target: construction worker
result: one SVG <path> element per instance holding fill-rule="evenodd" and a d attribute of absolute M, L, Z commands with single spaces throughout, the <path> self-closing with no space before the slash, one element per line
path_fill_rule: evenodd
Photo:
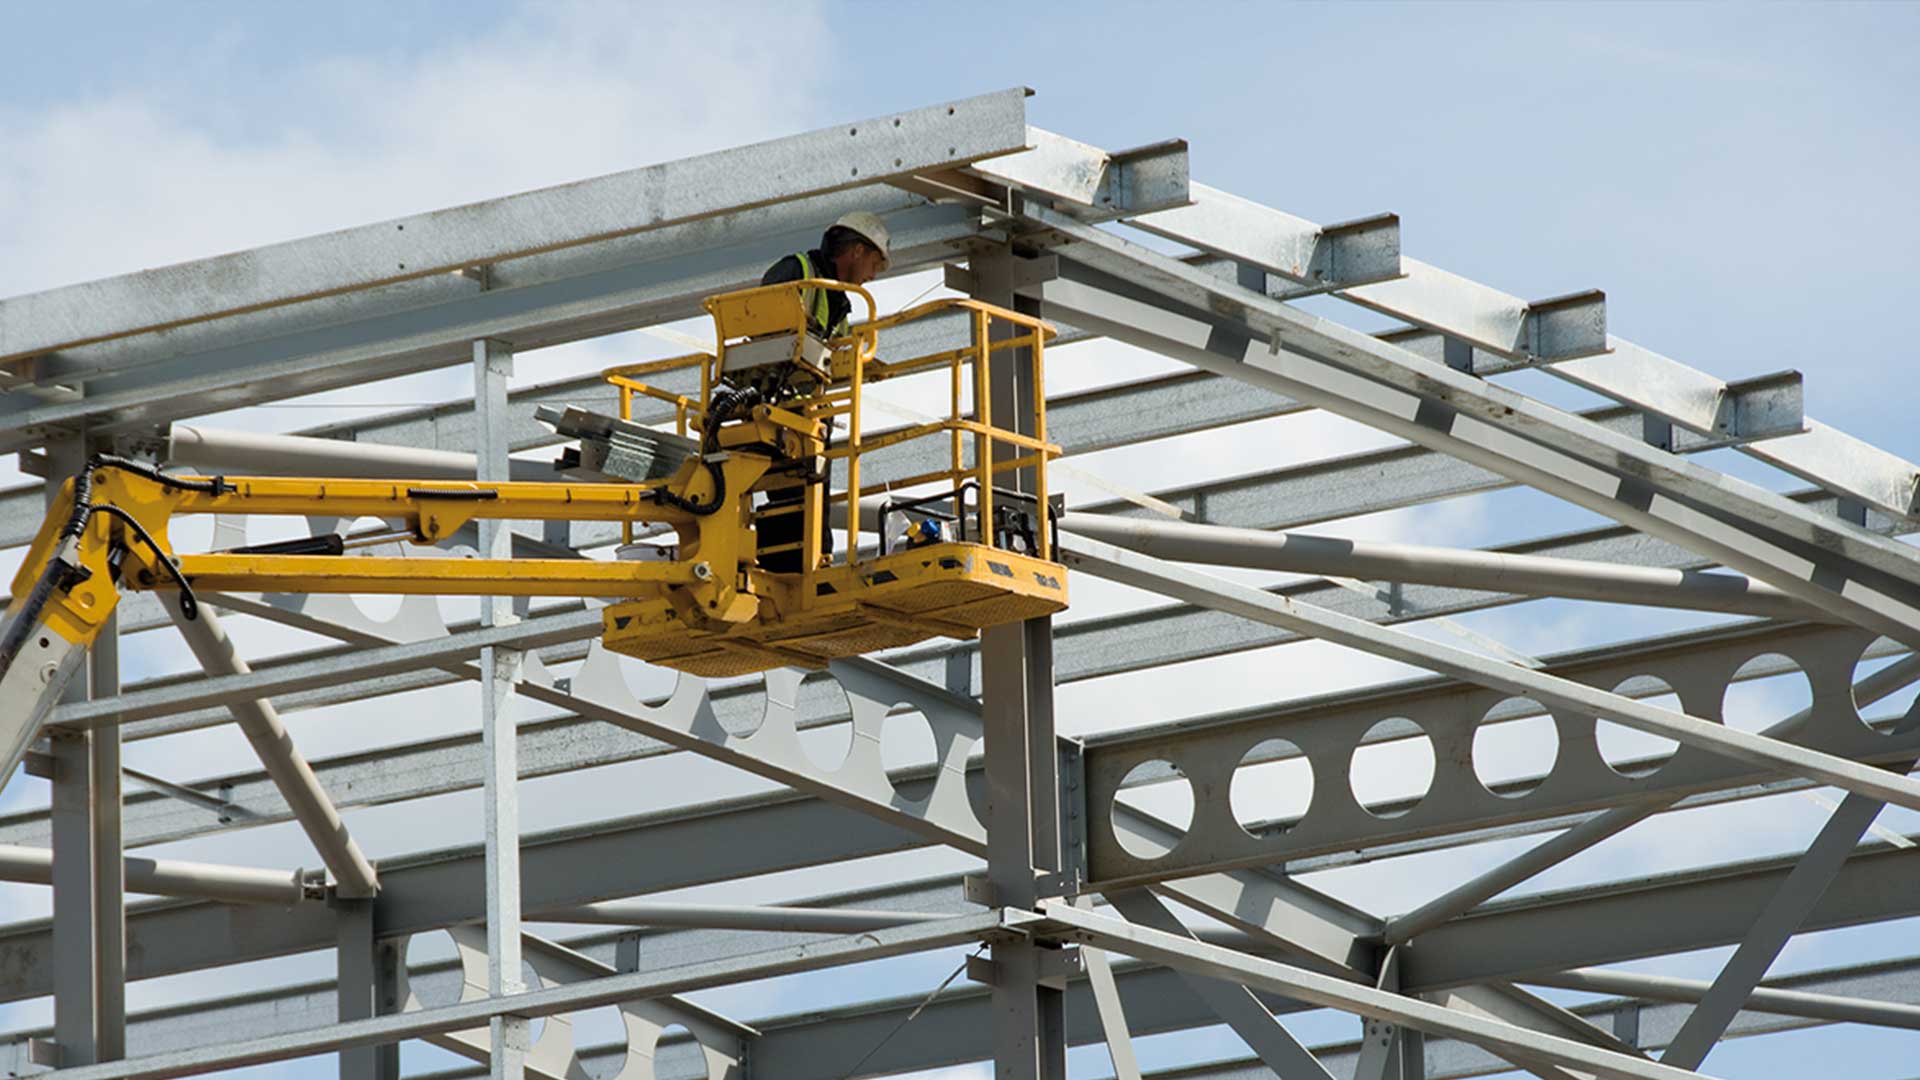
<path fill-rule="evenodd" d="M 820 247 L 807 252 L 788 255 L 771 266 L 762 277 L 761 285 L 815 278 L 833 279 L 855 285 L 866 285 L 886 269 L 890 262 L 889 233 L 878 215 L 865 211 L 853 211 L 842 216 L 823 234 Z M 851 302 L 842 291 L 806 289 L 802 297 L 809 310 L 809 329 L 822 339 L 846 335 Z"/>
<path fill-rule="evenodd" d="M 819 248 L 783 257 L 765 272 L 762 286 L 817 277 L 864 286 L 887 268 L 890 256 L 888 231 L 878 215 L 864 210 L 846 213 L 824 232 Z M 851 302 L 843 291 L 810 288 L 803 291 L 802 299 L 808 310 L 809 331 L 823 339 L 847 334 Z M 800 487 L 771 493 L 762 509 L 788 511 L 761 519 L 758 529 L 762 547 L 796 543 L 802 535 L 800 515 L 793 512 L 802 496 Z M 773 553 L 760 559 L 763 568 L 778 572 L 798 572 L 804 562 L 797 551 Z M 832 554 L 834 535 L 823 516 L 819 524 L 822 553 Z"/>

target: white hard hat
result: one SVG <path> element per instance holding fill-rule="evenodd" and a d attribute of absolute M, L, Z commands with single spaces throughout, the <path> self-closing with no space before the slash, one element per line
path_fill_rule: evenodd
<path fill-rule="evenodd" d="M 879 251 L 885 263 L 890 263 L 890 238 L 888 230 L 878 215 L 867 211 L 852 211 L 845 214 L 835 222 L 835 227 L 847 229 L 857 234 L 870 243 Z"/>

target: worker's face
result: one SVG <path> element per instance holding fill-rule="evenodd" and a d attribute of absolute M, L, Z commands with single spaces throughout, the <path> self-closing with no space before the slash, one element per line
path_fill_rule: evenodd
<path fill-rule="evenodd" d="M 886 262 L 876 247 L 866 242 L 861 242 L 852 246 L 841 258 L 842 267 L 841 280 L 856 285 L 864 285 L 874 280 Z"/>

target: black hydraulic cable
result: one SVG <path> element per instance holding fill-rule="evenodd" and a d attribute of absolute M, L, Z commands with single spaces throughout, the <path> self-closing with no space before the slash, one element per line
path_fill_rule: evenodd
<path fill-rule="evenodd" d="M 39 630 L 40 616 L 56 590 L 70 586 L 77 576 L 84 579 L 85 569 L 74 559 L 72 550 L 94 514 L 104 512 L 119 519 L 153 550 L 179 588 L 182 617 L 190 621 L 198 618 L 198 603 L 189 583 L 158 543 L 138 520 L 119 507 L 92 502 L 95 472 L 102 468 L 120 468 L 169 487 L 219 495 L 235 489 L 221 477 L 202 480 L 167 476 L 151 466 L 114 455 L 95 454 L 75 476 L 70 510 L 58 533 L 56 545 L 35 584 L 13 614 L 0 637 L 0 674 L 8 670 L 27 642 Z"/>
<path fill-rule="evenodd" d="M 749 387 L 738 391 L 723 391 L 714 398 L 707 414 L 702 443 L 702 454 L 710 453 L 717 448 L 717 434 L 720 423 L 741 408 L 749 409 L 760 403 L 761 396 L 757 388 Z M 698 516 L 708 516 L 718 511 L 725 502 L 727 492 L 723 468 L 719 462 L 705 462 L 714 487 L 712 495 L 704 502 L 686 498 L 664 488 L 656 490 L 656 497 L 661 503 Z"/>
<path fill-rule="evenodd" d="M 198 602 L 189 583 L 173 560 L 135 517 L 120 507 L 102 504 L 95 504 L 89 509 L 93 512 L 104 512 L 122 521 L 153 551 L 174 581 L 180 592 L 179 603 L 182 618 L 188 621 L 197 619 Z"/>
<path fill-rule="evenodd" d="M 126 471 L 171 488 L 211 494 L 217 496 L 238 490 L 221 475 L 206 478 L 174 476 L 163 472 L 159 468 L 132 459 L 110 454 L 100 453 L 92 456 L 84 473 L 90 478 L 90 474 L 99 468 L 110 467 Z"/>

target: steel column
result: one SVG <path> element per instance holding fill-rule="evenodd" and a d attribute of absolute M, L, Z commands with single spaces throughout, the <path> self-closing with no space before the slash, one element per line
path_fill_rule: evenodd
<path fill-rule="evenodd" d="M 405 961 L 398 943 L 376 937 L 376 899 L 342 899 L 334 903 L 337 933 L 336 1019 L 341 1022 L 366 1019 L 398 1011 L 399 977 Z M 400 1080 L 398 1043 L 388 1043 L 344 1048 L 339 1053 L 339 1080 Z"/>
<path fill-rule="evenodd" d="M 517 730 L 512 695 L 525 663 L 523 650 L 489 644 L 481 649 L 483 750 L 485 759 L 484 810 L 488 963 L 488 992 L 493 998 L 523 992 Z M 507 386 L 514 365 L 511 347 L 503 342 L 482 339 L 473 344 L 473 371 L 477 424 L 477 480 L 494 481 L 508 479 Z M 530 1020 L 524 1016 L 496 1013 L 489 1018 L 491 1080 L 522 1080 L 530 1038 Z M 489 520 L 480 522 L 480 557 L 500 559 L 510 555 L 511 522 Z M 518 621 L 509 596 L 481 597 L 480 625 L 500 628 Z"/>
<path fill-rule="evenodd" d="M 62 1067 L 114 1060 L 124 1057 L 126 953 L 121 828 L 120 740 L 117 732 L 52 730 L 48 731 L 52 762 L 51 793 L 53 917 L 53 979 L 56 1049 Z M 84 660 L 89 677 L 67 681 L 63 701 L 114 697 L 119 693 L 118 618 L 109 618 Z M 49 472 L 56 476 L 70 476 L 83 469 L 89 444 L 83 435 L 53 443 L 48 450 Z M 59 489 L 49 484 L 49 502 Z"/>
<path fill-rule="evenodd" d="M 1018 624 L 987 628 L 981 632 L 982 712 L 988 793 L 988 879 L 994 904 L 1025 908 L 1058 891 L 1040 886 L 1042 875 L 1061 870 L 1056 743 L 1054 731 L 1051 619 L 1037 619 Z M 1063 993 L 1040 983 L 1041 946 L 1023 939 L 992 944 L 995 1075 L 1002 1080 L 1065 1080 Z M 990 365 L 989 401 L 975 403 L 977 415 L 995 424 L 1031 433 L 1035 369 L 1030 349 L 997 351 Z M 1038 315 L 1037 304 L 1016 301 L 1015 285 L 1028 264 L 1008 248 L 970 259 L 972 293 L 978 299 Z M 1024 473 L 1010 478 L 1020 490 L 1034 490 Z M 994 446 L 995 458 L 1013 457 L 1014 447 Z"/>

